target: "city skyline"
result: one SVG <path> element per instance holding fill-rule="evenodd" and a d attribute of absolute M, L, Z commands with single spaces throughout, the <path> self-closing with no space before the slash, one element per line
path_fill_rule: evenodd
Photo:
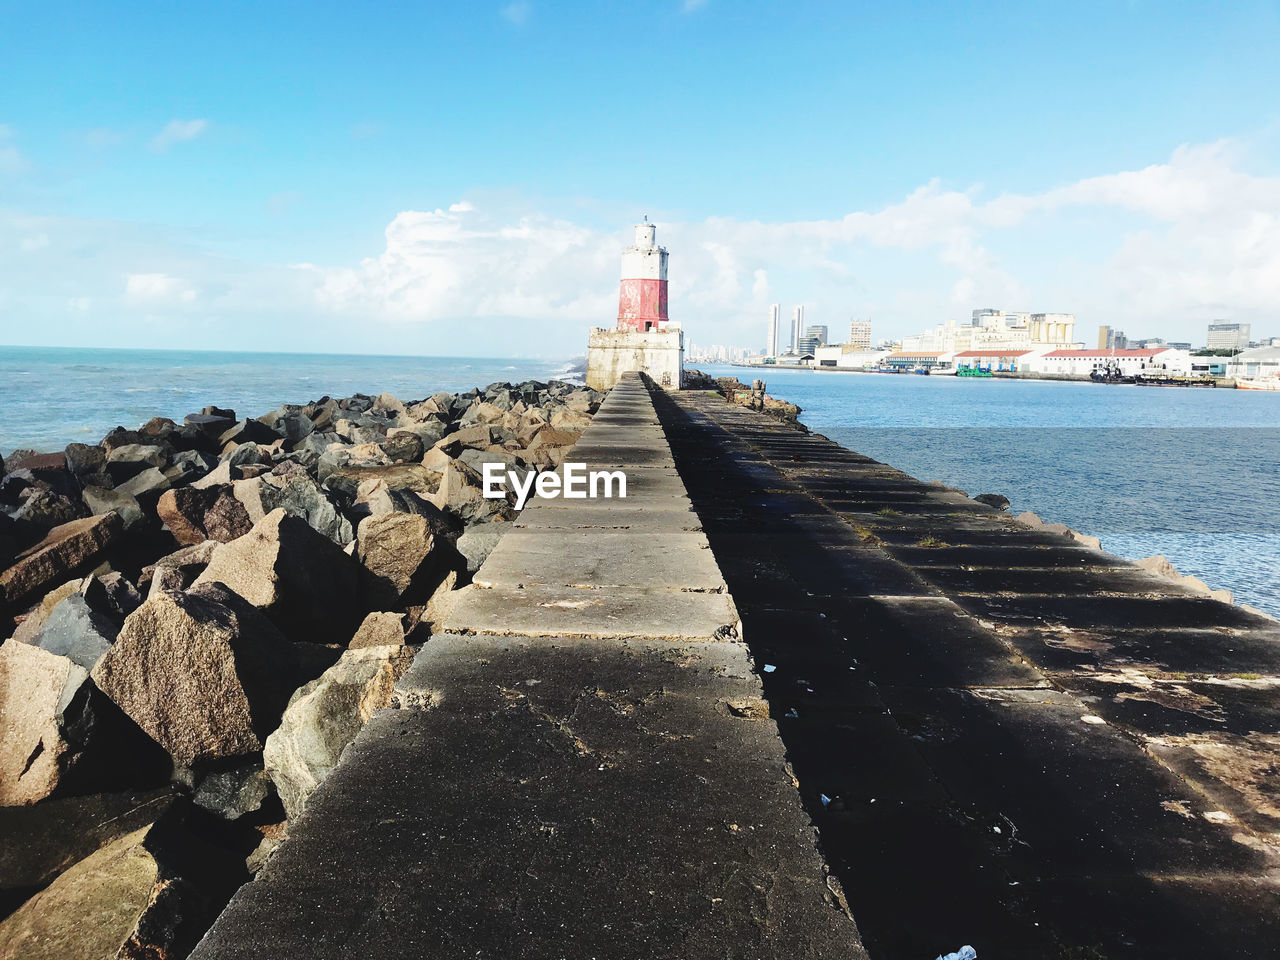
<path fill-rule="evenodd" d="M 1097 3 L 1067 9 L 982 7 L 930 12 L 803 5 L 782 15 L 766 5 L 706 1 L 583 13 L 534 1 L 440 11 L 389 9 L 369 17 L 336 5 L 263 9 L 251 36 L 234 9 L 80 5 L 5 12 L 0 49 L 14 79 L 0 108 L 0 342 L 179 348 L 243 345 L 287 351 L 304 335 L 315 349 L 467 355 L 488 339 L 521 356 L 579 353 L 586 329 L 612 317 L 616 251 L 645 213 L 660 224 L 671 255 L 671 315 L 701 342 L 758 342 L 758 312 L 800 290 L 811 319 L 840 326 L 848 302 L 874 317 L 880 336 L 901 337 L 987 302 L 1070 310 L 1085 322 L 1192 340 L 1209 320 L 1226 317 L 1261 330 L 1280 315 L 1280 148 L 1276 104 L 1280 14 L 1265 2 L 1162 12 Z M 635 36 L 647 36 L 642 75 L 687 93 L 661 103 L 661 135 L 636 146 L 633 117 L 651 106 L 619 82 Z M 1052 37 L 1037 68 L 1011 83 L 1002 63 L 1030 37 Z M 808 71 L 742 71 L 782 45 L 807 50 Z M 1079 63 L 1107 63 L 1107 71 L 1073 70 Z"/>

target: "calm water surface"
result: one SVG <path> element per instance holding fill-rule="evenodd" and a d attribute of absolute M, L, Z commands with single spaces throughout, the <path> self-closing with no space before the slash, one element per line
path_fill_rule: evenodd
<path fill-rule="evenodd" d="M 1129 559 L 1164 553 L 1180 571 L 1233 591 L 1239 600 L 1280 615 L 1280 394 L 1230 390 L 1141 387 L 1084 383 L 766 370 L 708 366 L 699 368 L 718 376 L 763 377 L 771 394 L 801 405 L 803 423 L 845 446 L 899 468 L 923 480 L 940 480 L 973 494 L 992 492 L 1007 495 L 1015 513 L 1027 510 L 1100 538 L 1105 549 Z"/>
<path fill-rule="evenodd" d="M 420 399 L 442 390 L 455 393 L 499 381 L 546 380 L 560 373 L 565 362 L 507 359 L 355 356 L 196 351 L 151 351 L 0 347 L 0 455 L 18 448 L 57 450 L 72 441 L 95 443 L 117 424 L 132 428 L 157 415 L 180 421 L 184 415 L 208 405 L 233 408 L 239 416 L 259 417 L 283 403 L 305 403 L 323 396 L 344 397 L 357 392 L 375 394 L 386 391 L 402 399 Z"/>

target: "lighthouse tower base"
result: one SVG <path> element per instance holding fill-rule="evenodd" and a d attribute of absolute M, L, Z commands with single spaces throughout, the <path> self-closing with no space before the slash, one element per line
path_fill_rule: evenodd
<path fill-rule="evenodd" d="M 597 390 L 611 389 L 625 372 L 636 371 L 646 373 L 658 384 L 669 390 L 677 390 L 681 388 L 683 367 L 683 334 L 679 324 L 667 322 L 661 331 L 613 330 L 594 328 L 590 331 L 589 340 L 586 385 Z"/>

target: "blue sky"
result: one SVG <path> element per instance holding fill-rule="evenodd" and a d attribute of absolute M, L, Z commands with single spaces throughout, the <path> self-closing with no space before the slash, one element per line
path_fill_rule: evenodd
<path fill-rule="evenodd" d="M 851 316 L 871 316 L 878 336 L 903 335 L 982 306 L 1077 312 L 1084 340 L 1103 322 L 1136 334 L 1199 338 L 1206 320 L 1222 316 L 1253 321 L 1256 334 L 1280 335 L 1280 22 L 1277 4 L 1000 4 L 528 3 L 505 4 L 0 4 L 0 342 L 179 347 L 219 346 L 455 354 L 549 354 L 580 351 L 587 325 L 612 323 L 619 251 L 633 221 L 648 213 L 671 251 L 672 311 L 693 341 L 760 345 L 767 302 L 806 303 L 808 318 L 839 328 Z"/>

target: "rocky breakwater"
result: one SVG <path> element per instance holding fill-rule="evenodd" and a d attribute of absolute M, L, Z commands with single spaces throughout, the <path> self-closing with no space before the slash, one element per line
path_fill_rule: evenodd
<path fill-rule="evenodd" d="M 0 958 L 184 957 L 235 890 L 261 867 L 373 710 L 389 705 L 396 680 L 516 516 L 514 500 L 483 496 L 484 463 L 520 473 L 558 468 L 599 405 L 601 394 L 562 383 L 529 382 L 405 402 L 387 394 L 288 404 L 254 420 L 211 406 L 178 422 L 162 418 L 54 453 L 15 450 L 0 466 Z"/>
<path fill-rule="evenodd" d="M 802 410 L 798 405 L 778 399 L 767 393 L 765 381 L 757 379 L 748 385 L 733 377 L 714 378 L 695 369 L 687 369 L 685 373 L 684 389 L 712 391 L 719 394 L 730 402 L 770 415 L 786 422 L 801 432 L 808 433 L 808 428 L 798 420 Z"/>

